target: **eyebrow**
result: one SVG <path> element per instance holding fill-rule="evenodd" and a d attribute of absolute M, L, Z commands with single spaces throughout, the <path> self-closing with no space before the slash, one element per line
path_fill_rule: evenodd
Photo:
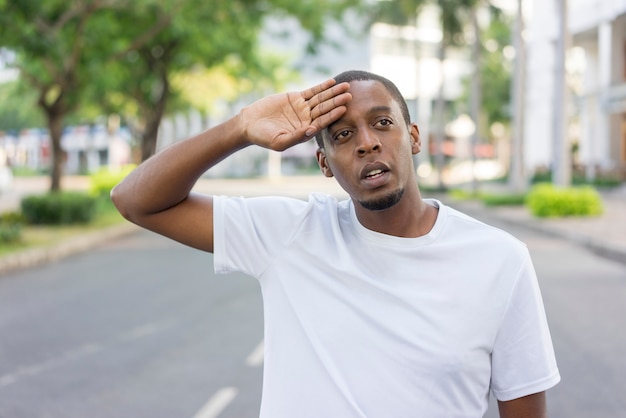
<path fill-rule="evenodd" d="M 366 111 L 366 115 L 369 115 L 383 112 L 386 113 L 391 113 L 393 109 L 389 106 L 374 106 Z M 345 117 L 343 117 L 332 123 L 326 127 L 326 130 L 329 131 L 333 128 L 332 127 L 342 122 L 344 118 Z"/>
<path fill-rule="evenodd" d="M 389 112 L 389 114 L 392 110 L 392 108 L 388 106 L 376 106 L 368 110 L 367 114 L 377 113 L 384 112 Z"/>

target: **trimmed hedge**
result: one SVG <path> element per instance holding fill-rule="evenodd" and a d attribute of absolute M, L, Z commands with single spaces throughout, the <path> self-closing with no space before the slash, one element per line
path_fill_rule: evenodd
<path fill-rule="evenodd" d="M 594 216 L 603 213 L 603 206 L 601 198 L 597 191 L 593 188 L 589 186 L 562 188 L 558 188 L 551 184 L 538 184 L 531 189 L 527 196 L 526 205 L 530 210 L 532 214 L 538 217 L 556 217 L 579 216 Z"/>
<path fill-rule="evenodd" d="M 38 225 L 82 224 L 88 223 L 94 219 L 96 213 L 97 197 L 78 192 L 54 192 L 41 195 L 33 195 L 23 198 L 21 202 L 21 211 L 28 223 Z"/>

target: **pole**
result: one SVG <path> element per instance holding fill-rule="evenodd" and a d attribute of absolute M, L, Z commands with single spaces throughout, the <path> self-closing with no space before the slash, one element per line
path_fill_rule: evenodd
<path fill-rule="evenodd" d="M 568 106 L 569 102 L 568 98 L 566 82 L 566 53 L 568 45 L 567 14 L 567 0 L 556 0 L 557 4 L 557 12 L 559 20 L 559 31 L 556 42 L 555 83 L 554 111 L 555 115 L 552 180 L 555 185 L 566 187 L 571 185 L 571 158 L 570 145 L 568 135 Z"/>
<path fill-rule="evenodd" d="M 526 56 L 525 45 L 523 37 L 524 24 L 523 9 L 523 0 L 517 0 L 517 12 L 516 25 L 514 37 L 515 53 L 515 65 L 513 85 L 513 106 L 512 137 L 509 176 L 509 186 L 513 193 L 523 193 L 527 187 L 524 170 L 524 116 L 526 73 L 525 69 L 526 63 Z"/>

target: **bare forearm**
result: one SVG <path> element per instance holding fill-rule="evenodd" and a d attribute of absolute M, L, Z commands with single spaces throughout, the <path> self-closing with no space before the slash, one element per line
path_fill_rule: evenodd
<path fill-rule="evenodd" d="M 500 418 L 547 418 L 547 413 L 546 398 L 545 391 L 509 401 L 501 402 L 500 400 L 498 403 Z"/>
<path fill-rule="evenodd" d="M 266 148 L 281 151 L 310 138 L 317 130 L 322 129 L 340 117 L 346 110 L 345 104 L 351 99 L 348 82 L 336 86 L 334 80 L 328 80 L 304 91 L 278 94 L 265 97 L 242 109 L 237 116 L 196 136 L 172 145 L 143 163 L 112 191 L 112 200 L 125 218 L 141 226 L 190 246 L 207 251 L 213 252 L 213 199 L 211 195 L 191 194 L 191 189 L 203 173 L 228 156 L 245 147 L 252 144 Z"/>
<path fill-rule="evenodd" d="M 244 133 L 239 124 L 239 117 L 234 117 L 226 122 L 185 140 L 172 145 L 158 153 L 143 163 L 122 182 L 113 189 L 112 198 L 116 206 L 127 219 L 136 222 L 143 216 L 154 214 L 170 208 L 186 199 L 195 183 L 202 174 L 226 157 L 248 145 Z"/>

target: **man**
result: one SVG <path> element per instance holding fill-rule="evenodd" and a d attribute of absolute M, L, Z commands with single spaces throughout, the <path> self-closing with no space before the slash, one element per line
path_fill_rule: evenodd
<path fill-rule="evenodd" d="M 410 121 L 405 101 L 391 81 L 368 72 L 350 71 L 303 92 L 274 95 L 257 101 L 226 122 L 168 148 L 141 165 L 113 190 L 112 197 L 122 214 L 132 222 L 196 248 L 213 252 L 216 272 L 241 271 L 259 279 L 264 300 L 265 330 L 265 363 L 261 417 L 394 417 L 481 417 L 486 410 L 490 391 L 497 397 L 501 418 L 546 418 L 545 391 L 560 380 L 535 274 L 526 247 L 508 234 L 470 218 L 434 200 L 421 199 L 412 158 L 421 148 L 418 126 Z M 334 177 L 351 198 L 341 202 L 322 194 L 312 194 L 307 201 L 277 197 L 241 198 L 204 196 L 189 192 L 200 175 L 225 157 L 251 144 L 280 151 L 315 136 L 318 142 L 317 160 L 324 176 Z"/>

